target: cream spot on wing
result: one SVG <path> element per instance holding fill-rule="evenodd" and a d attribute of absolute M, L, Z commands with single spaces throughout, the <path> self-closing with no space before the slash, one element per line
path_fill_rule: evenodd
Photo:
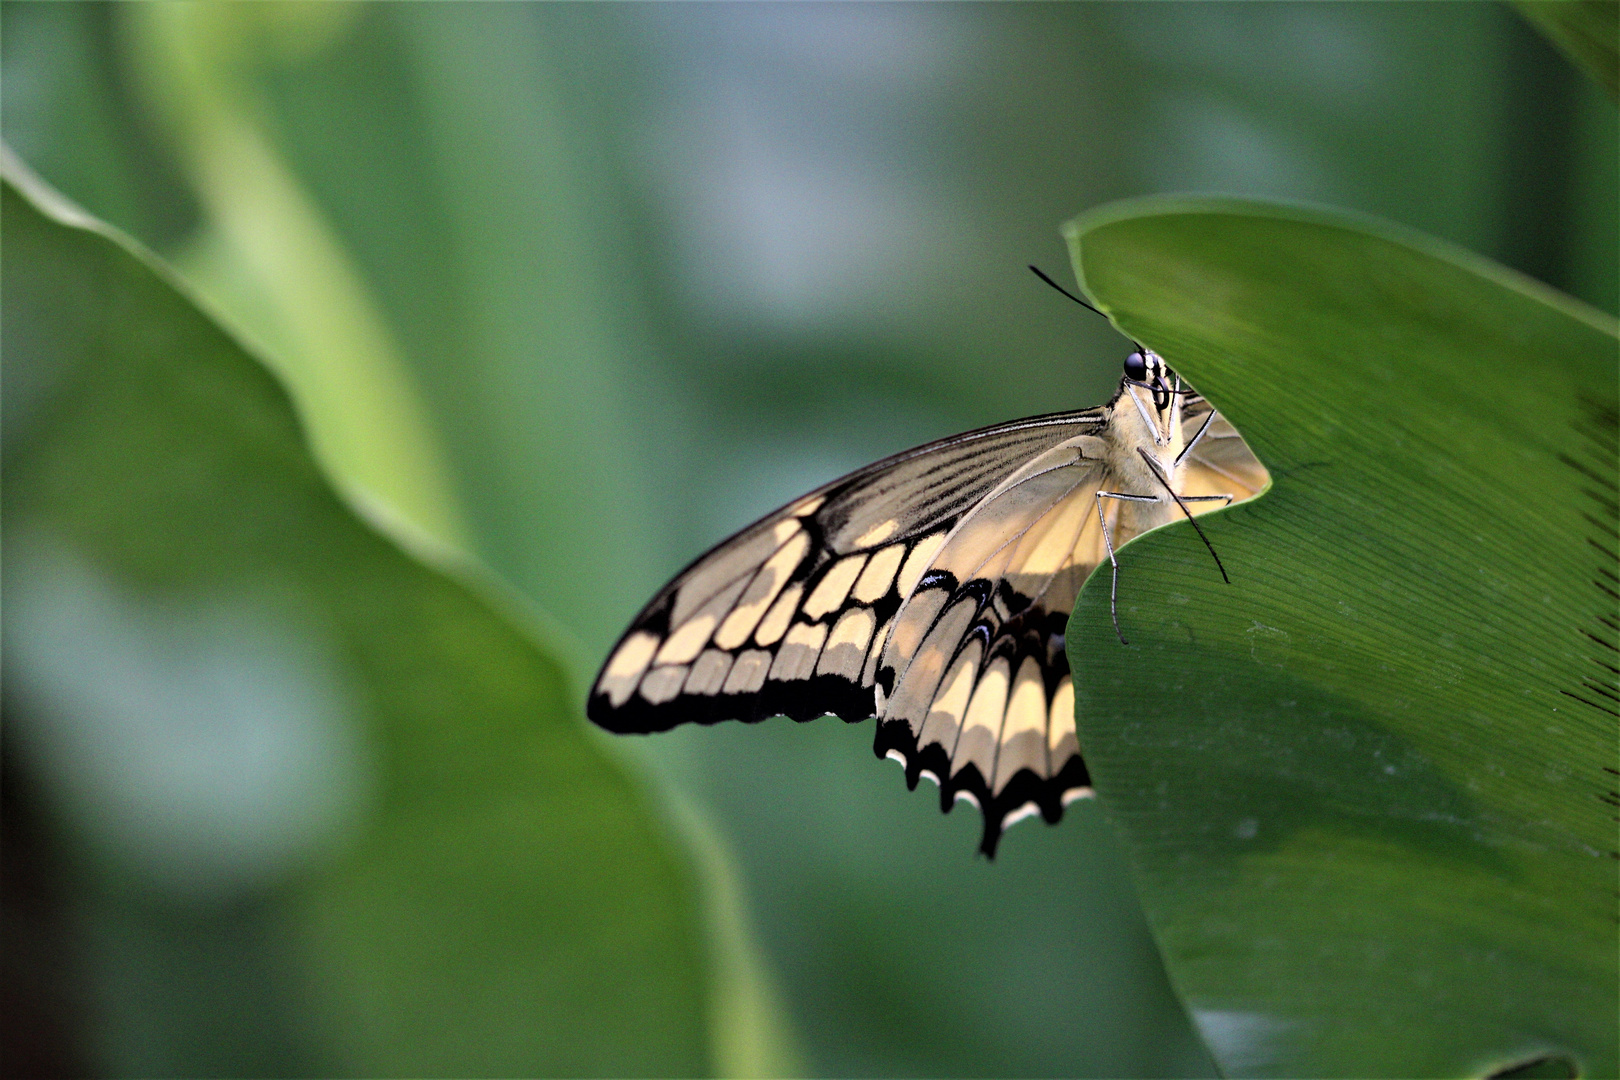
<path fill-rule="evenodd" d="M 662 704 L 678 696 L 689 670 L 685 664 L 665 667 L 655 667 L 644 676 L 640 685 L 640 695 L 653 704 Z"/>
<path fill-rule="evenodd" d="M 839 619 L 829 638 L 829 647 L 841 645 L 853 645 L 858 653 L 858 658 L 864 658 L 875 624 L 875 617 L 869 609 L 857 608 L 847 612 Z"/>
<path fill-rule="evenodd" d="M 644 669 L 656 650 L 659 640 L 657 636 L 644 631 L 638 631 L 626 639 L 616 651 L 606 668 L 606 674 L 622 677 L 627 676 L 638 676 Z"/>
<path fill-rule="evenodd" d="M 757 644 L 768 646 L 781 639 L 796 612 L 798 601 L 802 593 L 802 586 L 794 585 L 783 592 L 762 621 L 755 634 L 755 640 Z"/>
<path fill-rule="evenodd" d="M 898 528 L 898 520 L 890 519 L 875 525 L 859 536 L 854 543 L 854 547 L 863 548 L 874 546 L 884 541 L 894 534 Z"/>
<path fill-rule="evenodd" d="M 883 665 L 899 671 L 911 661 L 930 626 L 948 599 L 948 592 L 942 588 L 934 588 L 912 597 L 895 616 L 883 656 Z"/>
<path fill-rule="evenodd" d="M 1061 805 L 1066 807 L 1073 803 L 1082 799 L 1095 798 L 1095 789 L 1089 786 L 1066 789 L 1061 798 Z"/>
<path fill-rule="evenodd" d="M 886 759 L 898 762 L 903 768 L 908 768 L 908 762 L 905 756 L 898 749 L 890 748 L 885 755 Z"/>
<path fill-rule="evenodd" d="M 803 500 L 790 509 L 790 513 L 797 517 L 802 517 L 815 513 L 825 502 L 825 496 L 815 496 Z"/>
<path fill-rule="evenodd" d="M 781 681 L 807 679 L 812 673 L 817 656 L 828 631 L 827 625 L 799 623 L 789 630 L 770 669 L 769 678 Z"/>
<path fill-rule="evenodd" d="M 827 571 L 804 605 L 803 614 L 808 619 L 815 620 L 840 607 L 865 563 L 868 556 L 854 555 L 842 559 Z"/>
<path fill-rule="evenodd" d="M 705 613 L 692 619 L 673 633 L 658 652 L 655 662 L 659 664 L 691 662 L 707 643 L 718 619 L 713 613 Z"/>
<path fill-rule="evenodd" d="M 1020 667 L 1008 707 L 1004 735 L 1009 736 L 1028 730 L 1044 730 L 1048 712 L 1044 689 L 1043 675 L 1039 661 L 1034 656 L 1025 658 Z"/>
<path fill-rule="evenodd" d="M 606 666 L 597 690 L 607 694 L 611 703 L 615 707 L 622 705 L 635 689 L 637 682 L 657 649 L 659 642 L 658 636 L 639 630 L 630 636 L 619 646 Z"/>
<path fill-rule="evenodd" d="M 940 683 L 945 688 L 934 700 L 918 736 L 918 747 L 931 743 L 939 743 L 948 752 L 954 747 L 977 673 L 977 664 L 983 649 L 975 643 L 966 648 L 950 672 Z"/>
<path fill-rule="evenodd" d="M 977 796 L 972 792 L 966 789 L 962 789 L 955 792 L 954 801 L 959 802 L 966 802 L 976 809 L 981 809 L 981 805 Z"/>
<path fill-rule="evenodd" d="M 755 693 L 763 686 L 772 658 L 770 653 L 762 650 L 749 650 L 738 656 L 724 682 L 723 693 L 730 694 Z"/>
<path fill-rule="evenodd" d="M 1033 801 L 1028 801 L 1006 814 L 1002 820 L 1001 827 L 1004 831 L 1013 825 L 1033 816 L 1039 812 L 1039 806 Z"/>
<path fill-rule="evenodd" d="M 978 682 L 964 718 L 963 727 L 952 761 L 952 774 L 958 773 L 971 764 L 977 767 L 980 776 L 987 779 L 993 775 L 994 758 L 999 731 L 1006 706 L 1008 690 L 1008 661 L 1002 656 L 992 660 Z"/>
<path fill-rule="evenodd" d="M 1071 756 L 1078 752 L 1074 713 L 1074 700 L 1072 679 L 1065 675 L 1054 692 L 1048 720 L 1048 741 L 1050 760 L 1048 775 L 1056 775 Z"/>
<path fill-rule="evenodd" d="M 926 769 L 922 769 L 919 773 L 920 779 L 926 779 L 933 783 L 936 787 L 941 786 L 940 779 L 933 771 Z"/>
<path fill-rule="evenodd" d="M 924 538 L 915 544 L 901 571 L 897 582 L 900 594 L 904 597 L 912 591 L 927 569 L 946 537 L 946 533 L 941 531 Z"/>
<path fill-rule="evenodd" d="M 737 605 L 727 617 L 714 637 L 715 644 L 721 648 L 734 649 L 743 644 L 754 629 L 769 606 L 786 583 L 809 547 L 810 542 L 808 534 L 801 532 L 792 538 L 760 568 Z"/>
<path fill-rule="evenodd" d="M 851 596 L 863 603 L 873 603 L 889 591 L 905 553 L 905 545 L 895 544 L 885 548 L 874 554 L 852 589 Z"/>
<path fill-rule="evenodd" d="M 1001 734 L 1001 745 L 996 762 L 996 775 L 991 787 L 997 795 L 1020 769 L 1028 769 L 1038 776 L 1044 776 L 1047 756 L 1045 730 L 1049 718 L 1040 665 L 1034 657 L 1026 657 L 1021 665 L 1008 702 Z"/>
<path fill-rule="evenodd" d="M 993 732 L 999 730 L 1006 709 L 1008 693 L 1008 660 L 1004 657 L 996 657 L 985 671 L 968 707 L 965 721 L 965 725 L 983 727 Z"/>
<path fill-rule="evenodd" d="M 719 693 L 732 664 L 731 654 L 717 650 L 711 649 L 705 651 L 692 666 L 691 672 L 684 685 L 683 692 L 687 694 L 712 695 Z"/>
<path fill-rule="evenodd" d="M 858 678 L 869 640 L 875 626 L 875 617 L 868 609 L 856 608 L 846 612 L 833 627 L 816 668 L 816 674 L 834 674 L 853 681 Z"/>

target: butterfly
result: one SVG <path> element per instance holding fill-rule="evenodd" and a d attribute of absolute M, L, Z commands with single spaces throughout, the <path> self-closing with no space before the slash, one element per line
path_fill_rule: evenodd
<path fill-rule="evenodd" d="M 875 753 L 901 763 L 910 789 L 925 777 L 939 786 L 942 811 L 967 800 L 984 814 L 981 851 L 992 858 L 1004 829 L 1036 812 L 1055 823 L 1068 803 L 1093 793 L 1076 732 L 1073 686 L 1065 648 L 1066 623 L 1084 580 L 1106 559 L 1113 565 L 1112 600 L 1117 634 L 1118 545 L 1150 528 L 1254 496 L 1270 482 L 1266 471 L 1233 428 L 1151 351 L 1139 346 L 1127 359 L 1117 395 L 1102 407 L 1012 421 L 939 440 L 871 464 L 787 504 L 710 549 L 669 582 L 637 616 L 606 659 L 587 700 L 588 716 L 610 732 L 649 733 L 686 723 L 836 716 L 850 722 L 876 718 Z"/>

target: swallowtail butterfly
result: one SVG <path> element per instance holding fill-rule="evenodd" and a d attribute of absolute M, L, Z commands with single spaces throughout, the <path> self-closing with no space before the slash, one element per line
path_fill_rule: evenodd
<path fill-rule="evenodd" d="M 1266 471 L 1238 434 L 1151 351 L 1139 348 L 1127 358 L 1118 393 L 1103 407 L 1012 421 L 940 440 L 879 461 L 811 492 L 761 519 L 699 557 L 651 599 L 610 653 L 589 695 L 588 716 L 614 733 L 654 733 L 685 722 L 756 721 L 784 715 L 802 722 L 830 714 L 851 722 L 876 718 L 875 752 L 901 762 L 910 788 L 924 777 L 938 784 L 944 811 L 966 799 L 985 815 L 981 850 L 992 857 L 1004 829 L 1035 812 L 1055 823 L 1068 803 L 1092 793 L 1076 732 L 1073 687 L 1064 645 L 1066 624 L 1083 581 L 1126 540 L 1161 524 L 1251 497 L 1269 483 Z"/>

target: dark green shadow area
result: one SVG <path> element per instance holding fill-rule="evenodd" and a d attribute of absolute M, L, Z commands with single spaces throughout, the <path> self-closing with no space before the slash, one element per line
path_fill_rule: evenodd
<path fill-rule="evenodd" d="M 1132 542 L 1121 556 L 1120 617 L 1130 648 L 1114 639 L 1105 587 L 1084 590 L 1069 629 L 1081 738 L 1104 805 L 1122 830 L 1166 965 L 1223 1069 L 1233 1075 L 1477 1075 L 1548 1056 L 1574 1060 L 1584 1076 L 1617 1070 L 1615 468 L 1617 342 L 1613 319 L 1472 255 L 1376 222 L 1304 208 L 1211 199 L 1121 203 L 1084 216 L 1069 228 L 1082 284 L 1124 331 L 1161 353 L 1233 421 L 1274 475 L 1264 496 L 1201 521 L 1233 577 L 1225 586 L 1193 531 L 1176 525 Z"/>
<path fill-rule="evenodd" d="M 284 389 L 156 266 L 114 234 L 57 202 L 8 159 L 4 189 L 6 755 L 22 762 L 72 842 L 76 951 L 97 978 L 80 1018 L 91 1035 L 94 1071 L 111 1075 L 691 1075 L 711 1070 L 709 980 L 692 873 L 645 795 L 586 733 L 561 666 L 477 587 L 472 568 L 436 569 L 361 520 L 317 467 Z M 247 808 L 221 831 L 254 841 L 210 841 L 215 821 Z"/>
<path fill-rule="evenodd" d="M 1612 99 L 1620 95 L 1620 5 L 1610 0 L 1580 0 L 1576 2 L 1555 2 L 1551 0 L 1515 0 L 1514 7 L 1607 92 Z"/>

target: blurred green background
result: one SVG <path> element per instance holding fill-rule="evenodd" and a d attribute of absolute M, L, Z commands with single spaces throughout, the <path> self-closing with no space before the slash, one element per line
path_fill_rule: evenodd
<path fill-rule="evenodd" d="M 1153 191 L 1213 191 L 1320 201 L 1382 215 L 1470 247 L 1616 312 L 1616 108 L 1509 8 L 1493 4 L 593 5 L 108 5 L 0 4 L 0 133 L 46 181 L 170 261 L 292 386 L 319 454 L 350 496 L 400 536 L 468 550 L 507 584 L 569 674 L 575 705 L 607 646 L 650 592 L 700 550 L 769 508 L 843 471 L 929 438 L 1019 415 L 1093 405 L 1111 394 L 1124 342 L 1032 278 L 1028 262 L 1066 277 L 1057 224 L 1090 205 Z M 639 1071 L 778 1071 L 849 1075 L 1209 1075 L 1213 1069 L 1170 990 L 1102 811 L 1077 803 L 1059 826 L 1015 829 L 992 865 L 975 856 L 978 821 L 905 790 L 895 769 L 872 759 L 868 728 L 771 721 L 591 745 L 642 790 L 701 901 L 671 916 L 708 944 L 688 960 L 693 987 L 715 987 L 696 1057 L 652 1057 Z M 73 839 L 74 794 L 40 761 L 50 719 L 13 694 L 18 632 L 7 619 L 6 784 L 7 1071 L 124 1074 L 390 1071 L 387 1056 L 322 1057 L 322 1007 L 295 991 L 263 899 L 344 852 L 313 824 L 300 854 L 203 890 L 183 844 L 142 870 L 174 880 L 136 905 L 121 897 L 128 862 Z M 315 802 L 386 815 L 350 790 L 375 752 L 362 729 L 322 743 Z M 491 1072 L 547 1072 L 557 1059 L 517 1057 Z M 154 773 L 144 795 L 160 803 L 180 789 Z M 473 859 L 459 884 L 471 896 L 486 888 Z M 29 377 L 5 356 L 7 393 Z M 581 1028 L 581 1045 L 617 1035 Z"/>

